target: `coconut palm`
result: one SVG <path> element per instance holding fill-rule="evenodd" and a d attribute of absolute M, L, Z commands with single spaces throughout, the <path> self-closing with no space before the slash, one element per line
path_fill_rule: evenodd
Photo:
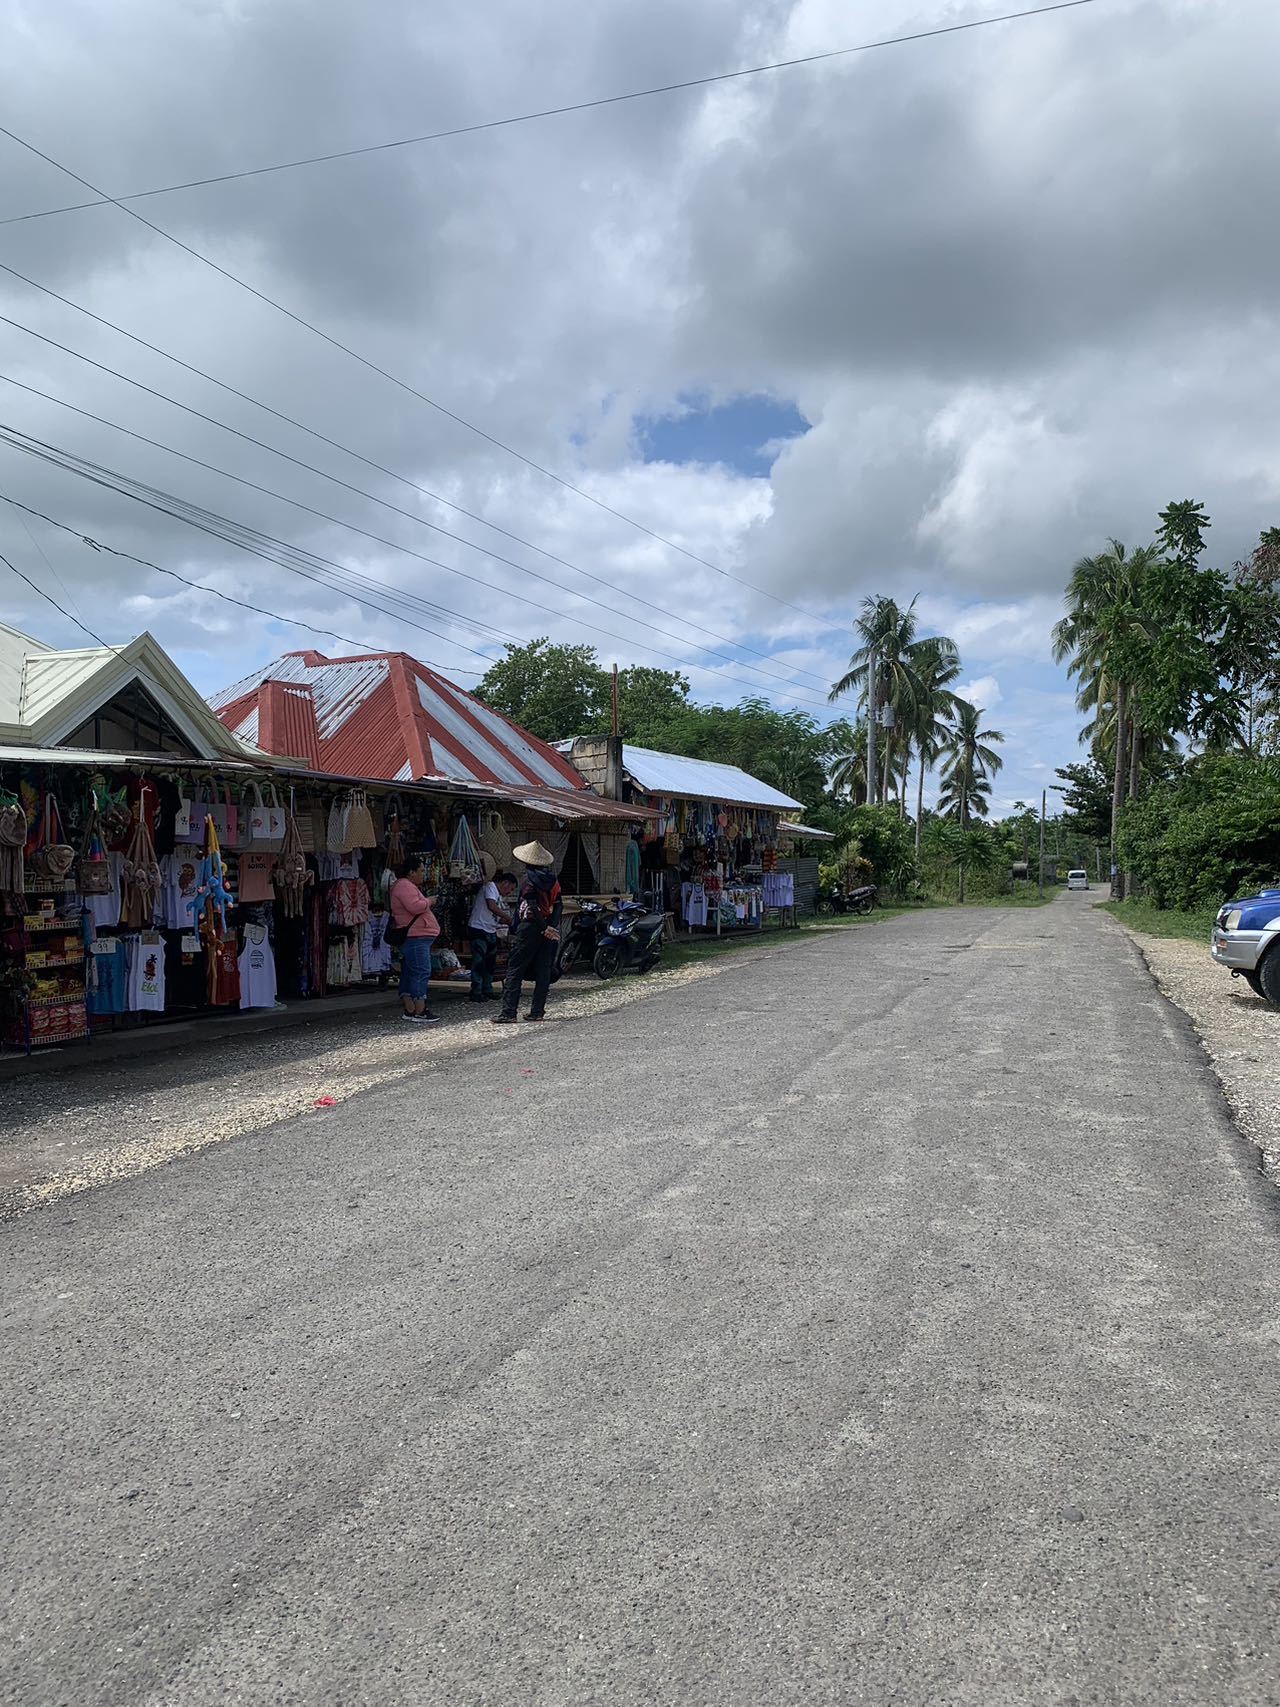
<path fill-rule="evenodd" d="M 859 641 L 850 657 L 848 670 L 831 688 L 831 700 L 853 689 L 866 711 L 869 735 L 868 763 L 883 776 L 868 776 L 867 802 L 873 804 L 878 783 L 882 799 L 888 797 L 891 779 L 898 780 L 898 766 L 913 740 L 917 710 L 923 691 L 920 666 L 937 647 L 955 652 L 954 643 L 942 637 L 919 637 L 914 597 L 905 609 L 890 597 L 879 595 L 866 597 L 853 629 Z M 873 759 L 875 734 L 883 731 L 884 751 L 878 768 Z M 905 812 L 905 784 L 902 793 Z"/>
<path fill-rule="evenodd" d="M 944 789 L 956 799 L 960 828 L 967 828 L 970 812 L 979 810 L 975 804 L 979 796 L 978 784 L 995 776 L 1002 767 L 1002 759 L 995 749 L 995 744 L 1004 742 L 1004 735 L 997 730 L 981 728 L 983 712 L 972 703 L 957 696 L 954 702 L 953 718 L 945 733 L 942 747 L 946 758 L 943 774 Z"/>
<path fill-rule="evenodd" d="M 1143 633 L 1143 582 L 1161 555 L 1153 545 L 1130 552 L 1114 538 L 1101 554 L 1080 559 L 1074 566 L 1066 592 L 1066 613 L 1053 630 L 1054 657 L 1059 663 L 1068 659 L 1068 672 L 1078 680 L 1077 702 L 1081 709 L 1098 713 L 1090 729 L 1095 741 L 1111 748 L 1113 773 L 1112 846 L 1116 845 L 1118 819 L 1127 784 L 1134 793 L 1143 737 L 1141 715 L 1131 669 L 1134 639 Z"/>
<path fill-rule="evenodd" d="M 953 641 L 944 636 L 932 636 L 923 641 L 916 661 L 916 671 L 919 683 L 911 732 L 919 760 L 915 844 L 917 859 L 920 855 L 924 789 L 926 773 L 940 757 L 946 729 L 958 702 L 949 685 L 959 676 L 961 668 L 959 653 Z"/>

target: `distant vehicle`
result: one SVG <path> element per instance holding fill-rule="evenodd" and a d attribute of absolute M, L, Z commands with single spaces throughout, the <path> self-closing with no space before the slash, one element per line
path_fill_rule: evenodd
<path fill-rule="evenodd" d="M 1086 890 L 1090 889 L 1090 884 L 1087 869 L 1072 869 L 1067 872 L 1067 889 L 1072 890 Z"/>
<path fill-rule="evenodd" d="M 1253 896 L 1227 903 L 1218 913 L 1211 935 L 1211 952 L 1214 960 L 1231 971 L 1233 977 L 1243 977 L 1252 991 L 1280 1009 L 1280 888 L 1267 888 Z"/>

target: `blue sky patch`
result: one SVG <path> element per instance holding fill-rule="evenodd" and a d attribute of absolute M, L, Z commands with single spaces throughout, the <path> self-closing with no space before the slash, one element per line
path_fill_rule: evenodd
<path fill-rule="evenodd" d="M 801 436 L 809 429 L 809 424 L 792 403 L 755 393 L 712 406 L 706 397 L 682 398 L 680 412 L 658 417 L 636 417 L 635 438 L 645 462 L 694 463 L 721 463 L 746 476 L 767 476 L 777 453 L 772 441 Z"/>

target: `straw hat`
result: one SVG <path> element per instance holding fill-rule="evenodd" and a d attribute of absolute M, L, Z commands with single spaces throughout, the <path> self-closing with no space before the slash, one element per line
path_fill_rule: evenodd
<path fill-rule="evenodd" d="M 555 864 L 554 856 L 536 840 L 513 849 L 513 857 L 527 866 L 542 867 L 551 867 Z"/>

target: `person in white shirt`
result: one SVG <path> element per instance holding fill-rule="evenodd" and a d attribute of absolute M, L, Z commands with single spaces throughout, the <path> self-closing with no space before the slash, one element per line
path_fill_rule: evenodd
<path fill-rule="evenodd" d="M 486 880 L 476 894 L 469 920 L 470 944 L 470 1000 L 474 1003 L 483 1003 L 499 999 L 492 986 L 497 954 L 497 931 L 499 924 L 510 924 L 511 914 L 504 905 L 499 883 L 513 881 L 509 873 L 495 874 L 495 864 L 491 855 L 482 854 Z"/>

